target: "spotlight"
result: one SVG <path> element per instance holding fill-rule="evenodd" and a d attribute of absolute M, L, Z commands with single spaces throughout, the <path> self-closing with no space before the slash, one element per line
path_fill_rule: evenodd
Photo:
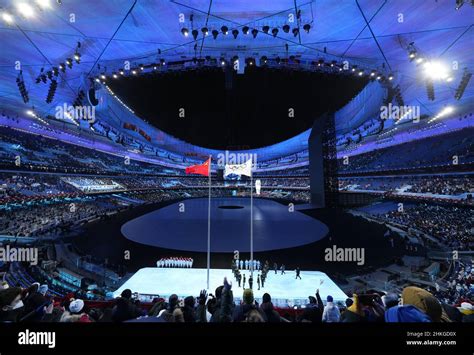
<path fill-rule="evenodd" d="M 370 74 L 371 77 L 373 77 L 377 74 L 376 73 L 373 69 Z"/>
<path fill-rule="evenodd" d="M 227 35 L 228 33 L 228 27 L 224 25 L 224 26 L 221 27 L 221 30 L 224 35 Z"/>
<path fill-rule="evenodd" d="M 299 29 L 298 28 L 294 28 L 292 31 L 292 32 L 294 36 L 294 37 L 298 36 L 299 32 Z"/>
<path fill-rule="evenodd" d="M 29 5 L 25 3 L 19 3 L 18 5 L 17 3 L 17 8 L 21 15 L 22 15 L 27 18 L 33 17 L 34 16 L 34 12 L 32 7 Z"/>
<path fill-rule="evenodd" d="M 318 62 L 318 67 L 320 67 L 324 65 L 324 60 L 323 59 L 319 59 Z"/>
<path fill-rule="evenodd" d="M 306 31 L 306 33 L 309 33 L 311 27 L 310 24 L 305 24 L 303 27 L 304 31 Z"/>
<path fill-rule="evenodd" d="M 410 60 L 411 60 L 415 59 L 416 55 L 416 52 L 413 50 L 409 52 L 409 56 Z"/>
<path fill-rule="evenodd" d="M 449 82 L 453 81 L 453 78 L 451 77 L 449 77 L 445 79 L 447 80 L 445 81 Z"/>
<path fill-rule="evenodd" d="M 100 79 L 98 78 L 95 79 L 96 82 L 100 82 Z"/>
<path fill-rule="evenodd" d="M 225 58 L 223 57 L 221 57 L 220 60 L 221 65 L 224 66 L 225 64 Z"/>
<path fill-rule="evenodd" d="M 394 79 L 393 73 L 392 75 L 391 73 L 388 77 L 388 80 L 391 81 Z"/>
<path fill-rule="evenodd" d="M 272 32 L 273 37 L 276 37 L 279 31 L 278 28 L 274 28 L 273 27 Z"/>
<path fill-rule="evenodd" d="M 379 74 L 376 78 L 376 80 L 381 80 L 381 76 Z"/>
<path fill-rule="evenodd" d="M 245 35 L 247 35 L 249 31 L 249 27 L 248 26 L 244 26 L 242 29 L 242 33 Z"/>
<path fill-rule="evenodd" d="M 270 27 L 267 25 L 266 25 L 262 27 L 262 31 L 267 34 L 268 34 Z"/>
<path fill-rule="evenodd" d="M 209 31 L 207 27 L 203 27 L 201 30 L 204 36 L 207 36 L 209 33 Z"/>
<path fill-rule="evenodd" d="M 182 35 L 185 35 L 183 36 L 188 37 L 189 33 L 189 30 L 186 28 L 182 28 L 181 31 Z"/>
<path fill-rule="evenodd" d="M 199 33 L 198 30 L 194 29 L 193 31 L 192 29 L 192 35 L 195 41 L 197 38 Z"/>
<path fill-rule="evenodd" d="M 71 58 L 67 58 L 66 63 L 66 64 L 68 67 L 68 68 L 72 69 L 73 64 L 73 60 Z"/>
<path fill-rule="evenodd" d="M 260 60 L 261 65 L 263 65 L 267 64 L 268 60 L 267 56 L 262 56 Z"/>
<path fill-rule="evenodd" d="M 124 75 L 124 70 L 122 69 L 120 69 L 119 72 L 120 75 Z"/>
<path fill-rule="evenodd" d="M 363 76 L 364 72 L 363 70 L 360 70 L 358 73 L 359 76 Z"/>
<path fill-rule="evenodd" d="M 214 39 L 216 39 L 218 35 L 219 32 L 218 31 L 214 29 L 212 32 L 212 35 Z"/>
<path fill-rule="evenodd" d="M 257 38 L 256 37 L 258 33 L 258 30 L 256 29 L 254 29 L 251 31 L 253 38 Z"/>
<path fill-rule="evenodd" d="M 256 63 L 255 62 L 254 58 L 247 58 L 246 61 L 247 65 L 252 66 Z"/>
<path fill-rule="evenodd" d="M 5 12 L 3 13 L 2 14 L 2 18 L 5 22 L 9 24 L 13 23 L 14 20 L 12 15 L 6 12 Z"/>
<path fill-rule="evenodd" d="M 140 65 L 140 70 L 143 71 L 144 70 L 144 66 L 142 65 Z"/>
<path fill-rule="evenodd" d="M 79 63 L 80 65 L 81 56 L 77 51 L 74 55 L 74 59 L 78 65 Z"/>
<path fill-rule="evenodd" d="M 112 74 L 114 75 L 112 75 L 114 79 L 117 79 L 118 77 L 119 76 L 115 73 Z"/>
<path fill-rule="evenodd" d="M 426 62 L 424 65 L 424 73 L 426 77 L 436 80 L 442 79 L 446 79 L 449 75 L 447 67 L 442 63 L 441 62 L 433 61 L 429 61 L 431 62 Z"/>
<path fill-rule="evenodd" d="M 137 74 L 137 71 L 136 70 L 132 70 L 132 74 L 135 75 Z"/>
<path fill-rule="evenodd" d="M 332 61 L 331 62 L 330 66 L 333 67 L 338 63 L 334 60 Z"/>
<path fill-rule="evenodd" d="M 101 74 L 100 77 L 102 80 L 105 80 L 106 78 L 107 77 L 103 74 Z"/>
<path fill-rule="evenodd" d="M 459 10 L 464 4 L 464 0 L 456 0 L 456 3 L 455 10 Z"/>
<path fill-rule="evenodd" d="M 157 70 L 157 66 L 155 64 L 153 67 L 153 70 Z"/>
<path fill-rule="evenodd" d="M 30 116 L 34 116 L 35 115 L 33 111 L 32 110 L 28 110 L 27 109 L 26 114 Z"/>
<path fill-rule="evenodd" d="M 418 57 L 415 62 L 418 64 L 422 63 L 424 59 L 422 57 Z"/>
<path fill-rule="evenodd" d="M 282 28 L 285 33 L 289 33 L 290 27 L 289 25 L 285 24 Z"/>
<path fill-rule="evenodd" d="M 234 38 L 235 39 L 236 39 L 239 33 L 240 32 L 236 29 L 234 29 L 233 31 L 232 29 L 232 34 Z"/>
<path fill-rule="evenodd" d="M 36 3 L 42 8 L 50 8 L 51 6 L 50 1 L 48 0 L 36 0 Z"/>
<path fill-rule="evenodd" d="M 160 59 L 160 65 L 162 66 L 166 65 L 166 63 L 164 59 Z"/>
<path fill-rule="evenodd" d="M 354 65 L 351 69 L 352 72 L 355 72 L 357 67 L 357 65 Z"/>
<path fill-rule="evenodd" d="M 61 71 L 61 72 L 65 73 L 65 68 L 66 70 L 65 65 L 66 64 L 62 63 L 60 65 L 59 63 L 59 68 Z"/>

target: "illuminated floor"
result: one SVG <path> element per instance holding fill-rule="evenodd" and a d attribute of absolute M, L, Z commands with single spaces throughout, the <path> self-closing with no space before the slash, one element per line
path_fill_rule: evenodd
<path fill-rule="evenodd" d="M 283 275 L 279 272 L 276 276 L 273 270 L 268 275 L 265 287 L 259 290 L 256 281 L 253 286 L 255 296 L 258 301 L 266 291 L 272 296 L 273 303 L 280 306 L 306 304 L 309 296 L 314 295 L 317 288 L 319 288 L 321 297 L 324 301 L 328 295 L 332 295 L 335 301 L 344 301 L 347 297 L 339 287 L 324 273 L 316 271 L 301 271 L 301 280 L 295 278 L 295 271 L 288 271 Z M 149 295 L 158 295 L 166 297 L 175 292 L 179 297 L 198 296 L 200 291 L 206 288 L 207 269 L 155 268 L 147 267 L 139 270 L 123 285 L 113 294 L 118 297 L 124 289 L 129 289 L 140 294 Z M 210 293 L 214 293 L 215 288 L 223 284 L 224 276 L 232 281 L 232 288 L 235 301 L 240 300 L 243 288 L 239 288 L 230 270 L 220 269 L 210 269 Z M 243 271 L 247 279 L 246 288 L 248 285 L 249 271 Z"/>

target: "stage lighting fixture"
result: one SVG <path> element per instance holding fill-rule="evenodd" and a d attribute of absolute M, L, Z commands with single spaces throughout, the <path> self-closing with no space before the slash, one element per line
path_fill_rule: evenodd
<path fill-rule="evenodd" d="M 320 67 L 324 65 L 324 60 L 323 59 L 319 59 L 318 62 L 318 67 Z"/>
<path fill-rule="evenodd" d="M 30 116 L 34 116 L 35 115 L 33 111 L 32 110 L 28 110 L 27 109 L 26 114 Z"/>
<path fill-rule="evenodd" d="M 257 38 L 256 37 L 258 33 L 258 30 L 256 29 L 252 29 L 251 33 L 252 33 L 253 38 Z"/>
<path fill-rule="evenodd" d="M 360 70 L 358 73 L 359 76 L 363 76 L 364 72 L 363 70 Z"/>
<path fill-rule="evenodd" d="M 41 82 L 41 78 L 42 77 L 38 76 L 35 81 L 36 84 L 39 84 Z"/>
<path fill-rule="evenodd" d="M 100 79 L 98 78 L 95 79 L 96 82 L 100 82 Z"/>
<path fill-rule="evenodd" d="M 28 92 L 27 91 L 24 82 L 22 74 L 22 71 L 20 71 L 16 80 L 17 85 L 21 95 L 24 103 L 27 103 L 29 100 Z"/>
<path fill-rule="evenodd" d="M 354 65 L 351 69 L 352 72 L 355 72 L 357 67 L 357 65 Z"/>
<path fill-rule="evenodd" d="M 232 29 L 232 34 L 234 38 L 235 39 L 236 39 L 239 33 L 240 32 L 236 29 L 234 29 L 233 31 Z"/>
<path fill-rule="evenodd" d="M 124 75 L 124 70 L 122 69 L 119 70 L 120 75 Z"/>
<path fill-rule="evenodd" d="M 338 63 L 334 60 L 332 61 L 331 62 L 330 66 L 333 67 Z"/>
<path fill-rule="evenodd" d="M 59 63 L 59 68 L 61 71 L 61 72 L 65 73 L 66 68 L 65 64 L 61 63 L 60 65 Z"/>
<path fill-rule="evenodd" d="M 249 31 L 249 27 L 248 26 L 244 26 L 242 29 L 242 33 L 245 35 L 247 35 Z"/>
<path fill-rule="evenodd" d="M 434 85 L 432 80 L 431 79 L 427 79 L 426 82 L 427 96 L 429 100 L 433 101 L 435 100 Z"/>
<path fill-rule="evenodd" d="M 394 79 L 393 73 L 392 75 L 391 73 L 388 77 L 388 80 L 391 81 Z"/>
<path fill-rule="evenodd" d="M 201 30 L 201 31 L 205 37 L 206 36 L 209 34 L 209 31 L 207 27 L 203 27 Z"/>
<path fill-rule="evenodd" d="M 59 74 L 59 69 L 57 67 L 53 67 L 52 70 L 53 75 L 57 77 Z"/>
<path fill-rule="evenodd" d="M 142 65 L 140 65 L 140 70 L 143 71 L 144 70 L 144 66 Z"/>
<path fill-rule="evenodd" d="M 447 79 L 446 77 L 446 82 L 450 82 L 454 80 L 453 79 L 452 77 L 448 77 Z"/>
<path fill-rule="evenodd" d="M 449 76 L 448 68 L 442 63 L 437 61 L 429 61 L 424 64 L 424 73 L 427 78 L 430 78 L 434 80 L 445 79 Z"/>
<path fill-rule="evenodd" d="M 43 83 L 47 83 L 47 76 L 45 74 L 41 74 L 40 76 L 41 80 Z"/>
<path fill-rule="evenodd" d="M 47 74 L 48 79 L 52 80 L 53 76 L 53 72 L 52 71 L 48 71 Z"/>
<path fill-rule="evenodd" d="M 376 73 L 373 69 L 370 74 L 371 77 L 373 77 L 377 74 Z"/>
<path fill-rule="evenodd" d="M 464 5 L 464 0 L 456 0 L 456 4 L 455 9 L 458 10 Z"/>
<path fill-rule="evenodd" d="M 212 35 L 214 39 L 216 39 L 218 35 L 219 32 L 218 31 L 214 29 L 212 32 Z"/>
<path fill-rule="evenodd" d="M 303 27 L 304 31 L 306 31 L 306 33 L 309 33 L 311 27 L 310 24 L 305 24 Z"/>
<path fill-rule="evenodd" d="M 12 15 L 6 12 L 3 12 L 2 14 L 2 18 L 5 22 L 9 24 L 13 23 L 14 20 Z"/>
<path fill-rule="evenodd" d="M 115 79 L 119 78 L 117 77 L 119 76 L 115 73 L 113 73 L 112 77 Z"/>
<path fill-rule="evenodd" d="M 224 66 L 225 64 L 225 58 L 223 57 L 221 57 L 220 60 L 221 65 Z"/>
<path fill-rule="evenodd" d="M 262 27 L 262 31 L 267 34 L 268 34 L 270 27 L 267 25 L 266 25 Z"/>
<path fill-rule="evenodd" d="M 182 27 L 181 32 L 185 37 L 188 37 L 189 33 L 189 30 L 187 28 L 183 28 Z"/>
<path fill-rule="evenodd" d="M 53 101 L 55 94 L 57 86 L 57 82 L 56 80 L 52 80 L 50 84 L 50 85 L 47 96 L 46 101 L 46 103 L 50 103 Z"/>
<path fill-rule="evenodd" d="M 275 60 L 276 63 L 279 64 L 281 63 L 281 58 L 280 57 L 276 57 Z"/>
<path fill-rule="evenodd" d="M 424 59 L 421 57 L 419 57 L 415 60 L 416 64 L 421 64 L 422 63 Z"/>
<path fill-rule="evenodd" d="M 155 64 L 153 67 L 153 70 L 157 70 L 157 66 Z"/>
<path fill-rule="evenodd" d="M 376 80 L 381 80 L 382 77 L 379 75 L 376 77 Z"/>
<path fill-rule="evenodd" d="M 194 40 L 196 40 L 198 36 L 199 33 L 198 30 L 194 29 L 193 31 L 192 29 L 192 35 Z"/>
<path fill-rule="evenodd" d="M 255 64 L 255 60 L 252 58 L 247 58 L 246 61 L 247 65 L 252 66 Z"/>
<path fill-rule="evenodd" d="M 262 56 L 260 60 L 261 65 L 263 65 L 267 64 L 268 60 L 267 56 Z"/>
<path fill-rule="evenodd" d="M 160 59 L 160 65 L 162 66 L 166 65 L 166 63 L 164 59 Z"/>
<path fill-rule="evenodd" d="M 74 59 L 78 65 L 79 63 L 80 65 L 81 56 L 77 51 L 74 55 Z"/>
<path fill-rule="evenodd" d="M 468 84 L 472 76 L 472 73 L 468 72 L 467 69 L 464 69 L 464 72 L 460 83 L 457 89 L 456 88 L 455 96 L 454 96 L 456 100 L 460 100 L 461 99 Z"/>
<path fill-rule="evenodd" d="M 285 24 L 282 28 L 282 29 L 285 33 L 289 33 L 290 27 L 289 25 Z"/>
<path fill-rule="evenodd" d="M 274 28 L 273 27 L 272 32 L 273 37 L 276 37 L 277 36 L 279 31 L 278 28 Z"/>
<path fill-rule="evenodd" d="M 416 56 L 416 52 L 414 51 L 410 51 L 409 56 L 409 57 L 412 62 L 413 58 L 414 60 Z"/>
<path fill-rule="evenodd" d="M 224 26 L 221 27 L 221 30 L 224 35 L 227 35 L 228 33 L 228 27 L 224 25 Z"/>
<path fill-rule="evenodd" d="M 292 32 L 294 36 L 294 37 L 298 36 L 299 32 L 299 29 L 298 28 L 294 28 L 292 31 Z"/>
<path fill-rule="evenodd" d="M 132 70 L 132 74 L 135 75 L 137 74 L 137 71 L 136 70 Z"/>
<path fill-rule="evenodd" d="M 68 68 L 72 69 L 73 64 L 73 60 L 71 58 L 67 58 L 66 63 L 66 64 L 68 67 Z"/>
<path fill-rule="evenodd" d="M 17 4 L 17 8 L 20 14 L 24 16 L 25 18 L 29 18 L 34 16 L 34 11 L 32 7 L 28 4 L 23 2 Z"/>
<path fill-rule="evenodd" d="M 49 0 L 36 0 L 36 3 L 42 8 L 50 8 L 51 6 L 51 4 Z"/>
<path fill-rule="evenodd" d="M 107 77 L 103 74 L 99 76 L 101 77 L 100 78 L 103 80 L 107 79 L 105 78 Z"/>

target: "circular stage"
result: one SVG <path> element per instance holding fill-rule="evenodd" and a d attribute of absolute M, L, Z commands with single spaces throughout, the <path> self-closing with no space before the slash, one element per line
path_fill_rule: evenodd
<path fill-rule="evenodd" d="M 159 209 L 136 218 L 124 224 L 121 228 L 122 233 L 128 240 L 147 245 L 170 249 L 199 252 L 207 252 L 208 208 L 208 198 L 197 198 L 179 202 Z M 270 200 L 255 198 L 253 202 L 253 209 L 254 251 L 257 252 L 289 248 L 300 246 L 318 241 L 326 237 L 329 231 L 328 227 L 319 221 L 300 212 L 291 210 L 288 206 Z M 211 198 L 211 252 L 217 252 L 250 251 L 250 198 Z"/>

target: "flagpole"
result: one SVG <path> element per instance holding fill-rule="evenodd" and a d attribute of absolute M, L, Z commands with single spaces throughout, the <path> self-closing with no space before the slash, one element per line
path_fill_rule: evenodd
<path fill-rule="evenodd" d="M 254 269 L 253 264 L 254 266 L 253 259 L 253 175 L 251 170 L 252 168 L 252 161 L 251 164 L 250 172 L 251 182 L 251 194 L 250 219 L 250 250 L 251 270 L 251 276 L 253 280 L 253 273 Z"/>
<path fill-rule="evenodd" d="M 211 157 L 209 157 L 209 169 L 208 173 L 209 181 L 208 205 L 208 225 L 207 246 L 207 290 L 211 289 L 210 288 L 209 282 L 210 276 L 210 219 L 211 199 Z"/>

